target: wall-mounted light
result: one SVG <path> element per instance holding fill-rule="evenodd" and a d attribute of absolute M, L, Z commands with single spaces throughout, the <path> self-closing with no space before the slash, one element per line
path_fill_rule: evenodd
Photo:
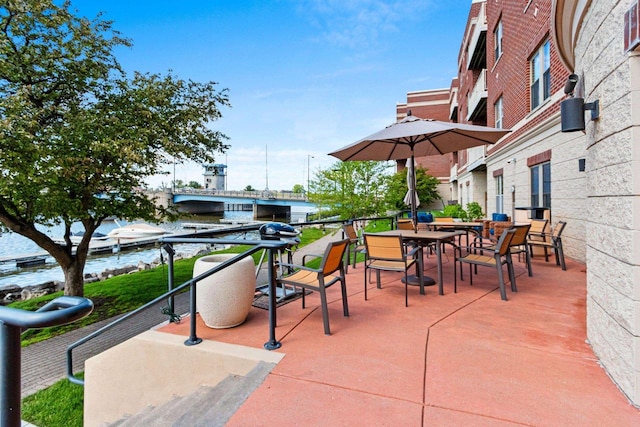
<path fill-rule="evenodd" d="M 579 97 L 574 97 L 574 91 L 579 79 L 578 74 L 570 74 L 564 88 L 564 93 L 571 97 L 561 102 L 561 132 L 568 132 L 579 131 L 585 129 L 584 111 L 591 110 L 591 120 L 595 120 L 599 118 L 599 101 L 597 100 L 589 103 L 585 103 L 583 98 Z"/>

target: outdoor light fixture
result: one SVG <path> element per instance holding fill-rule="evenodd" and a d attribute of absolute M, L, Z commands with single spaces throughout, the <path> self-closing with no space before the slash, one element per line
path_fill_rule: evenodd
<path fill-rule="evenodd" d="M 590 103 L 585 103 L 583 97 L 574 97 L 574 91 L 579 80 L 578 74 L 570 74 L 565 85 L 564 92 L 571 97 L 561 102 L 561 132 L 568 132 L 585 130 L 584 110 L 591 110 L 591 120 L 595 120 L 599 118 L 599 101 L 597 100 Z"/>

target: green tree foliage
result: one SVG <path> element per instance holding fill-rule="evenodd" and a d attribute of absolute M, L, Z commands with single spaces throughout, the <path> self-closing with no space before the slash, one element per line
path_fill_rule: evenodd
<path fill-rule="evenodd" d="M 6 0 L 0 3 L 0 221 L 8 228 L 32 240 L 53 256 L 65 273 L 65 294 L 83 295 L 83 272 L 88 252 L 90 236 L 105 218 L 113 215 L 126 219 L 157 220 L 169 213 L 157 206 L 140 190 L 146 178 L 162 172 L 167 164 L 188 159 L 205 163 L 215 162 L 213 153 L 224 151 L 226 136 L 210 128 L 211 122 L 221 117 L 220 107 L 229 105 L 227 90 L 219 90 L 215 82 L 199 83 L 180 79 L 170 73 L 166 76 L 136 73 L 130 78 L 122 71 L 113 53 L 114 48 L 131 44 L 112 29 L 111 21 L 85 19 L 74 15 L 68 2 L 48 0 Z M 65 245 L 59 245 L 36 228 L 36 224 L 52 225 L 58 223 L 65 224 Z M 71 225 L 77 222 L 84 226 L 85 236 L 74 252 L 70 238 Z"/>
<path fill-rule="evenodd" d="M 292 192 L 297 194 L 301 194 L 305 192 L 305 189 L 303 185 L 299 184 L 295 184 L 292 189 Z"/>
<path fill-rule="evenodd" d="M 390 176 L 387 191 L 385 195 L 385 202 L 388 208 L 392 210 L 402 210 L 410 208 L 404 202 L 404 198 L 408 190 L 407 177 L 407 173 L 405 169 Z M 427 173 L 427 169 L 416 167 L 416 188 L 421 205 L 427 205 L 436 200 L 440 200 L 441 198 L 437 191 L 437 187 L 440 182 L 437 178 L 432 176 Z"/>
<path fill-rule="evenodd" d="M 188 182 L 187 187 L 195 189 L 202 189 L 202 185 L 199 182 L 195 181 L 191 180 L 193 181 L 189 181 L 189 184 Z"/>
<path fill-rule="evenodd" d="M 311 190 L 309 194 L 309 200 L 317 205 L 327 209 L 333 214 L 345 219 L 375 215 L 384 214 L 385 210 L 383 201 L 387 183 L 387 166 L 384 162 L 364 161 L 336 162 L 327 170 L 319 170 L 310 184 Z"/>
<path fill-rule="evenodd" d="M 244 191 L 256 191 L 251 185 L 247 185 L 244 189 Z"/>

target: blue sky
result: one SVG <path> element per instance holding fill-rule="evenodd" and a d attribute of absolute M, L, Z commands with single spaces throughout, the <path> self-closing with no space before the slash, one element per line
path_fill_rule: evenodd
<path fill-rule="evenodd" d="M 326 154 L 395 122 L 395 104 L 406 101 L 406 92 L 427 89 L 448 88 L 457 71 L 457 57 L 472 0 L 408 0 L 400 1 L 362 0 L 287 0 L 265 1 L 213 0 L 150 1 L 114 0 L 71 0 L 82 16 L 93 17 L 100 11 L 104 12 L 103 19 L 113 20 L 115 29 L 133 41 L 133 47 L 117 49 L 116 55 L 127 72 L 173 73 L 184 79 L 219 82 L 219 88 L 228 88 L 232 107 L 221 111 L 224 117 L 211 125 L 229 136 L 230 150 L 217 156 L 217 162 L 228 165 L 227 189 L 240 190 L 249 185 L 257 189 L 290 190 L 294 184 L 306 185 L 309 164 L 311 178 L 319 168 L 328 168 L 338 160 Z M 176 165 L 176 179 L 202 182 L 202 168 L 196 164 Z M 170 183 L 172 176 L 151 179 L 151 186 Z"/>

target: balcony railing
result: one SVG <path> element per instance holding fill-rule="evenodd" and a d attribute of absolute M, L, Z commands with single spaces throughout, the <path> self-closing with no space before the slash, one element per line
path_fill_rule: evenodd
<path fill-rule="evenodd" d="M 486 44 L 487 22 L 485 7 L 485 3 L 482 3 L 480 11 L 478 16 L 475 20 L 474 30 L 469 40 L 467 52 L 467 67 L 469 70 L 485 68 L 486 66 Z"/>
<path fill-rule="evenodd" d="M 472 121 L 483 114 L 483 111 L 486 115 L 486 104 L 488 95 L 487 92 L 487 83 L 486 74 L 487 70 L 483 69 L 478 78 L 468 98 L 468 111 L 467 120 Z"/>

